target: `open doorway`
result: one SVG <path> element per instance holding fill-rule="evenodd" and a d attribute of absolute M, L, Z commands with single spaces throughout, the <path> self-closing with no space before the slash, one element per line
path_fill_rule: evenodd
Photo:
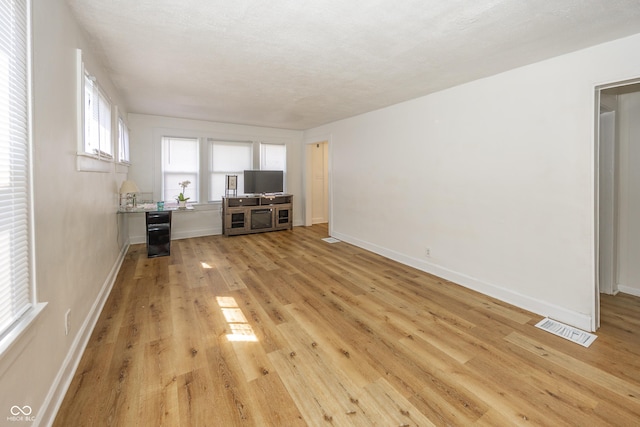
<path fill-rule="evenodd" d="M 330 233 L 330 187 L 329 164 L 329 143 L 327 139 L 306 144 L 306 172 L 305 187 L 306 191 L 305 216 L 305 225 L 310 226 L 316 224 L 328 224 L 328 229 Z"/>
<path fill-rule="evenodd" d="M 600 294 L 615 295 L 619 292 L 640 296 L 640 265 L 634 261 L 640 257 L 640 120 L 640 79 L 610 84 L 596 88 L 597 111 L 596 130 L 596 218 L 596 280 L 594 329 L 600 328 Z"/>

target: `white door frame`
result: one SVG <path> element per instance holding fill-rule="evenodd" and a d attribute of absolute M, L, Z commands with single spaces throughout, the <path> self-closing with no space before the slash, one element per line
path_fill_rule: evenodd
<path fill-rule="evenodd" d="M 594 211 L 595 218 L 594 225 L 594 270 L 594 279 L 595 287 L 592 299 L 593 307 L 592 330 L 595 331 L 600 327 L 600 276 L 600 231 L 601 227 L 600 206 L 600 189 L 599 187 L 600 175 L 600 114 L 601 92 L 602 90 L 631 85 L 640 83 L 640 77 L 628 80 L 599 85 L 595 87 L 594 130 Z M 615 227 L 615 224 L 611 225 Z"/>
<path fill-rule="evenodd" d="M 599 294 L 603 293 L 613 295 L 617 294 L 617 286 L 616 282 L 617 272 L 618 210 L 618 186 L 616 177 L 618 169 L 617 156 L 616 126 L 615 124 L 617 111 L 605 111 L 600 110 L 599 129 L 598 192 L 599 214 L 598 241 L 598 282 Z"/>
<path fill-rule="evenodd" d="M 327 142 L 328 146 L 328 208 L 329 236 L 332 232 L 333 217 L 332 210 L 333 203 L 332 202 L 332 149 L 331 134 L 317 136 L 307 137 L 304 142 L 305 146 L 304 153 L 305 160 L 304 177 L 305 211 L 304 226 L 312 226 L 312 183 L 313 183 L 311 150 L 313 145 Z"/>

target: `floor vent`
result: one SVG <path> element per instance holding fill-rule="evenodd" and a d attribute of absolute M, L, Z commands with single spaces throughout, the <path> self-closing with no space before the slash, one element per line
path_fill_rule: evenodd
<path fill-rule="evenodd" d="M 329 243 L 337 243 L 341 241 L 337 239 L 332 237 L 327 237 L 329 238 L 323 238 L 322 240 Z"/>
<path fill-rule="evenodd" d="M 594 342 L 597 337 L 596 335 L 589 333 L 573 327 L 569 326 L 548 318 L 546 318 L 536 324 L 535 326 L 541 329 L 561 337 L 585 347 L 589 347 Z"/>

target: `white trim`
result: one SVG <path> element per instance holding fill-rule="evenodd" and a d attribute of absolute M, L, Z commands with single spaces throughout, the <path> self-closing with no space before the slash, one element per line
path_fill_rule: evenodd
<path fill-rule="evenodd" d="M 109 165 L 114 163 L 116 157 L 112 154 L 102 151 L 100 145 L 91 152 L 86 151 L 85 140 L 85 80 L 86 76 L 90 76 L 85 67 L 82 57 L 82 50 L 78 48 L 76 51 L 76 79 L 77 83 L 76 92 L 77 148 L 77 159 L 76 166 L 78 171 L 97 172 L 110 172 L 114 169 Z M 118 110 L 105 90 L 95 81 L 97 91 L 109 104 L 109 113 L 111 117 L 109 141 L 111 151 L 114 152 L 114 114 L 117 120 Z"/>
<path fill-rule="evenodd" d="M 633 296 L 640 297 L 640 289 L 623 285 L 618 285 L 618 292 L 628 294 Z"/>
<path fill-rule="evenodd" d="M 113 167 L 113 161 L 99 158 L 85 153 L 77 153 L 76 159 L 77 167 L 77 171 L 90 172 L 98 172 L 107 173 L 112 171 Z"/>
<path fill-rule="evenodd" d="M 82 57 L 82 50 L 78 48 L 76 50 L 76 111 L 77 137 L 77 154 L 84 153 L 84 74 L 85 76 L 84 67 L 84 63 Z"/>
<path fill-rule="evenodd" d="M 127 174 L 129 171 L 130 164 L 128 163 L 123 163 L 119 162 L 121 163 L 116 163 L 115 166 L 116 170 L 114 171 L 117 173 L 123 174 Z"/>
<path fill-rule="evenodd" d="M 262 159 L 260 149 L 261 143 L 254 141 L 240 141 L 220 140 L 212 138 L 207 138 L 204 147 L 200 147 L 201 152 L 205 153 L 206 158 L 200 165 L 201 173 L 205 167 L 201 183 L 207 187 L 203 189 L 206 193 L 206 197 L 202 202 L 211 203 L 221 203 L 224 196 L 224 191 L 218 196 L 214 196 L 211 184 L 213 175 L 231 174 L 239 176 L 243 176 L 245 169 L 239 170 L 215 170 L 214 164 L 216 156 L 212 153 L 216 146 L 242 147 L 249 148 L 250 155 L 249 164 L 252 170 L 256 162 L 255 157 L 257 143 L 258 157 L 257 163 L 261 163 Z M 286 151 L 286 145 L 284 144 Z"/>
<path fill-rule="evenodd" d="M 120 108 L 116 105 L 114 105 L 114 115 L 116 119 L 114 123 L 115 133 L 114 131 L 115 139 L 114 137 L 115 142 L 114 146 L 116 154 L 114 157 L 117 159 L 117 163 L 120 164 L 130 165 L 130 132 L 128 124 L 126 119 L 121 113 Z M 121 140 L 122 136 L 121 129 L 121 121 L 125 132 L 127 142 L 126 147 L 126 159 L 122 159 L 123 152 L 122 154 Z"/>
<path fill-rule="evenodd" d="M 604 83 L 599 84 L 595 86 L 595 90 L 599 92 L 603 90 L 621 87 L 638 84 L 640 83 L 640 77 L 636 76 L 634 77 L 628 78 L 624 80 L 619 80 L 614 82 Z"/>
<path fill-rule="evenodd" d="M 114 264 L 88 314 L 80 328 L 56 376 L 42 405 L 36 421 L 35 426 L 43 425 L 47 426 L 52 425 L 58 411 L 67 392 L 98 319 L 114 285 L 121 266 L 129 248 L 128 241 L 122 248 L 118 258 Z"/>
<path fill-rule="evenodd" d="M 556 305 L 548 303 L 478 279 L 422 260 L 410 257 L 365 241 L 340 233 L 331 233 L 330 236 L 352 244 L 406 265 L 437 276 L 486 295 L 538 314 L 543 317 L 550 317 L 584 330 L 592 331 L 592 317 L 588 314 L 575 312 Z"/>
<path fill-rule="evenodd" d="M 640 83 L 640 79 L 637 75 L 629 78 L 614 81 L 604 82 L 595 85 L 592 93 L 594 109 L 593 120 L 593 131 L 591 143 L 592 153 L 593 177 L 593 198 L 592 203 L 594 215 L 593 225 L 594 235 L 592 251 L 594 262 L 593 276 L 594 290 L 591 299 L 593 309 L 591 325 L 589 330 L 595 331 L 600 327 L 601 319 L 600 286 L 599 280 L 600 270 L 600 224 L 601 220 L 600 215 L 600 190 L 599 186 L 600 176 L 600 116 L 601 94 L 602 90 L 616 88 Z M 618 285 L 618 289 L 613 289 L 614 295 L 620 292 L 628 293 L 632 295 L 640 296 L 640 291 L 623 285 Z"/>
<path fill-rule="evenodd" d="M 27 239 L 27 270 L 29 277 L 26 287 L 29 292 L 29 300 L 20 311 L 20 316 L 15 318 L 12 324 L 6 328 L 0 336 L 0 379 L 5 371 L 22 352 L 38 331 L 32 327 L 42 311 L 47 306 L 46 302 L 38 302 L 36 272 L 35 231 L 33 161 L 34 157 L 33 142 L 33 50 L 32 23 L 32 0 L 25 0 L 24 4 L 25 8 L 24 22 L 25 34 L 25 65 L 26 125 L 26 174 L 28 181 L 26 190 L 27 208 L 26 214 L 28 235 Z"/>
<path fill-rule="evenodd" d="M 600 218 L 600 136 L 600 101 L 601 91 L 597 87 L 592 93 L 595 112 L 593 116 L 593 132 L 591 140 L 591 145 L 593 173 L 592 177 L 593 193 L 592 191 L 593 198 L 592 202 L 593 210 L 593 230 L 594 230 L 592 251 L 594 291 L 591 296 L 592 312 L 592 321 L 589 330 L 596 331 L 600 325 L 600 235 L 601 231 Z"/>
<path fill-rule="evenodd" d="M 27 88 L 28 97 L 27 101 L 28 105 L 27 111 L 28 117 L 28 154 L 29 158 L 28 171 L 29 180 L 30 184 L 28 189 L 29 193 L 28 197 L 29 201 L 28 217 L 29 231 L 29 250 L 31 282 L 32 300 L 34 307 L 38 305 L 36 263 L 36 256 L 35 219 L 34 176 L 33 121 L 33 58 L 32 0 L 27 0 L 27 44 L 29 53 L 27 56 L 27 73 L 28 77 Z"/>
<path fill-rule="evenodd" d="M 11 365 L 16 358 L 20 355 L 28 343 L 33 337 L 35 331 L 32 326 L 48 303 L 45 302 L 33 304 L 19 319 L 16 323 L 11 326 L 7 333 L 0 341 L 0 379 L 6 368 Z"/>

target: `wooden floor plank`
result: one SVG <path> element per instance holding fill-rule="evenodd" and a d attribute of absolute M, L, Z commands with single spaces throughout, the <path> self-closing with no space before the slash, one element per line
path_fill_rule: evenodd
<path fill-rule="evenodd" d="M 601 370 L 581 361 L 576 359 L 570 355 L 545 346 L 543 344 L 516 332 L 513 332 L 506 337 L 505 340 L 517 345 L 534 354 L 540 357 L 550 361 L 554 364 L 573 373 L 589 379 L 589 381 L 615 393 L 625 402 L 625 406 L 629 409 L 634 408 L 637 412 L 640 421 L 640 384 L 631 382 Z"/>
<path fill-rule="evenodd" d="M 602 323 L 597 340 L 587 349 L 534 327 L 539 316 L 343 242 L 330 244 L 320 239 L 327 236 L 326 224 L 278 232 L 233 237 L 215 236 L 172 241 L 171 256 L 149 259 L 144 245 L 131 245 L 55 420 L 55 427 L 152 425 L 157 426 L 446 426 L 450 425 L 505 426 L 639 425 L 640 418 L 640 298 L 621 294 L 601 297 Z"/>

